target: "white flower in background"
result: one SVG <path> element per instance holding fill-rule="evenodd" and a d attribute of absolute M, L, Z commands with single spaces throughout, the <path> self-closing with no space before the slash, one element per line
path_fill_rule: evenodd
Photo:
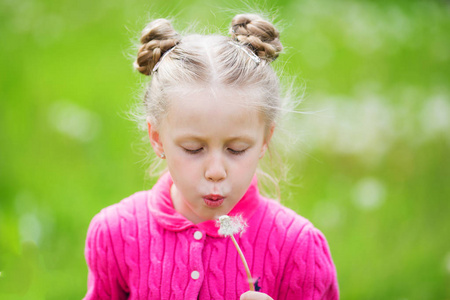
<path fill-rule="evenodd" d="M 312 110 L 319 112 L 310 116 L 302 116 L 300 123 L 297 127 L 307 132 L 306 143 L 312 147 L 334 152 L 340 154 L 359 156 L 362 161 L 374 164 L 390 150 L 393 141 L 397 138 L 394 128 L 394 120 L 395 116 L 393 107 L 387 104 L 385 99 L 374 94 L 367 94 L 362 96 L 358 96 L 361 100 L 356 101 L 355 99 L 351 98 L 326 95 L 315 95 L 317 100 Z"/>
<path fill-rule="evenodd" d="M 386 193 L 384 184 L 375 178 L 367 177 L 360 180 L 356 185 L 353 190 L 353 200 L 356 206 L 363 210 L 369 211 L 377 208 L 382 205 L 385 199 L 385 195 Z"/>
<path fill-rule="evenodd" d="M 34 213 L 27 213 L 19 217 L 19 231 L 20 237 L 22 242 L 32 242 L 37 245 L 39 245 L 41 238 L 42 228 L 41 223 L 38 218 Z"/>
<path fill-rule="evenodd" d="M 98 135 L 100 128 L 100 117 L 95 113 L 68 101 L 60 101 L 55 103 L 50 107 L 48 115 L 49 121 L 57 131 L 78 140 L 82 142 L 88 142 Z"/>
<path fill-rule="evenodd" d="M 450 274 L 450 252 L 448 253 L 447 254 L 444 259 L 444 265 L 446 272 Z"/>
<path fill-rule="evenodd" d="M 432 138 L 440 134 L 445 135 L 450 139 L 450 97 L 445 94 L 442 94 L 433 96 L 425 102 L 420 116 L 421 126 L 425 133 L 425 137 Z"/>

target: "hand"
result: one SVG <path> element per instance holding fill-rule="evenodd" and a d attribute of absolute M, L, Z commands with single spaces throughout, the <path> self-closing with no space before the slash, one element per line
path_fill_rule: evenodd
<path fill-rule="evenodd" d="M 248 291 L 246 292 L 240 296 L 240 300 L 273 300 L 273 298 L 272 298 L 266 294 L 258 292 L 250 291 Z"/>

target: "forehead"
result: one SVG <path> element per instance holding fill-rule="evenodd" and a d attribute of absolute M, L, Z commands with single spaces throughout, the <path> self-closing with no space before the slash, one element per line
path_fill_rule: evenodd
<path fill-rule="evenodd" d="M 248 92 L 231 88 L 213 88 L 191 87 L 179 92 L 174 92 L 169 95 L 169 106 L 167 114 L 163 121 L 162 125 L 171 129 L 172 131 L 176 129 L 178 134 L 187 134 L 195 132 L 211 136 L 219 134 L 232 135 L 248 134 L 249 132 L 262 130 L 264 126 L 263 116 L 258 107 L 256 97 L 252 97 Z"/>

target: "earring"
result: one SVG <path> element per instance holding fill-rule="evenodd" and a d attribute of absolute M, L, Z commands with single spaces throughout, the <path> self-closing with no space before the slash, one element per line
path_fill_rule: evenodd
<path fill-rule="evenodd" d="M 163 153 L 162 152 L 160 156 L 163 160 L 165 158 L 165 154 Z"/>

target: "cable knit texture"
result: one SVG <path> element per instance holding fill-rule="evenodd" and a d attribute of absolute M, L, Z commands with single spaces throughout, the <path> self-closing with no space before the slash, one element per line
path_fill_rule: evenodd
<path fill-rule="evenodd" d="M 174 210 L 170 195 L 171 178 L 168 173 L 161 177 L 152 190 L 139 192 L 120 202 L 104 209 L 94 217 L 88 230 L 85 253 L 88 269 L 88 290 L 84 299 L 239 299 L 240 295 L 249 289 L 244 267 L 230 238 L 219 236 L 215 221 L 194 224 Z M 269 295 L 274 299 L 338 299 L 338 288 L 335 269 L 327 243 L 322 233 L 307 220 L 279 203 L 261 196 L 258 191 L 255 177 L 246 193 L 229 215 L 242 215 L 249 226 L 245 234 L 235 236 L 248 262 L 252 274 L 260 291 Z"/>

